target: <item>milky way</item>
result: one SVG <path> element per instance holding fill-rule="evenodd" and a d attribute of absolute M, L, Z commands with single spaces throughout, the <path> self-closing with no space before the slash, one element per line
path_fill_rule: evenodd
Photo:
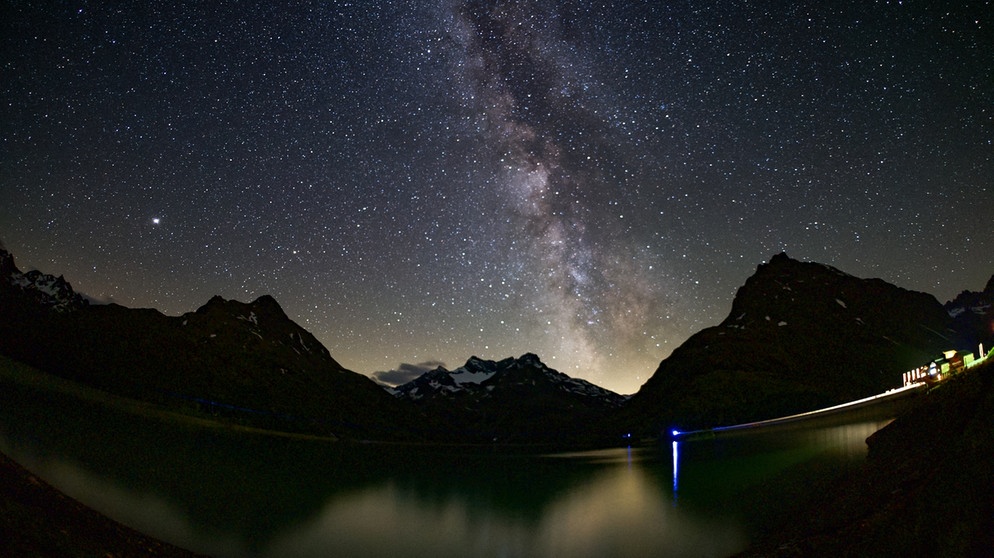
<path fill-rule="evenodd" d="M 990 2 L 962 2 L 951 8 L 912 2 L 870 2 L 844 7 L 800 3 L 538 2 L 437 0 L 421 2 L 172 3 L 161 6 L 12 3 L 3 6 L 0 70 L 0 238 L 22 266 L 63 275 L 95 301 L 155 307 L 171 315 L 194 310 L 215 294 L 246 301 L 270 293 L 346 367 L 394 382 L 435 366 L 457 367 L 471 355 L 496 359 L 533 352 L 554 368 L 622 392 L 633 393 L 667 355 L 691 334 L 726 317 L 736 288 L 764 261 L 779 252 L 936 295 L 943 302 L 964 289 L 981 289 L 994 269 L 989 209 L 994 203 L 994 70 Z"/>
<path fill-rule="evenodd" d="M 640 367 L 649 369 L 660 353 L 656 339 L 667 336 L 667 327 L 660 310 L 667 297 L 659 278 L 643 272 L 630 230 L 626 230 L 620 201 L 627 201 L 626 184 L 604 170 L 609 163 L 624 165 L 625 137 L 612 131 L 605 117 L 598 115 L 606 86 L 598 85 L 592 70 L 584 67 L 584 54 L 566 38 L 565 17 L 560 11 L 525 3 L 469 3 L 455 7 L 454 35 L 459 47 L 457 70 L 467 90 L 466 112 L 482 116 L 481 144 L 496 163 L 495 185 L 501 194 L 497 216 L 520 233 L 506 252 L 509 268 L 523 270 L 514 274 L 531 294 L 526 311 L 536 321 L 528 326 L 553 342 L 558 366 L 603 382 L 596 372 L 607 370 L 615 353 L 646 356 Z"/>

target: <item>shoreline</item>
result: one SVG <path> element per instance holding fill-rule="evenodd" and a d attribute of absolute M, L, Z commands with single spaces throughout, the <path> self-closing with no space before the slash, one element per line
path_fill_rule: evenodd
<path fill-rule="evenodd" d="M 151 537 L 119 523 L 66 495 L 35 475 L 5 454 L 0 451 L 0 528 L 0 554 L 7 556 L 65 557 L 122 556 L 145 556 L 167 558 L 197 558 L 203 556 Z"/>
<path fill-rule="evenodd" d="M 479 443 L 412 440 L 361 440 L 345 439 L 330 435 L 326 436 L 257 427 L 217 420 L 176 410 L 154 403 L 115 394 L 43 371 L 0 354 L 0 384 L 7 382 L 32 389 L 54 392 L 130 414 L 183 425 L 297 440 L 377 447 L 399 447 L 453 449 L 466 449 L 474 452 L 485 451 L 504 452 L 527 451 L 539 453 L 561 450 L 578 450 L 620 447 L 625 444 L 559 444 L 550 442 L 544 443 Z"/>
<path fill-rule="evenodd" d="M 114 394 L 42 371 L 0 354 L 0 382 L 10 382 L 25 387 L 41 390 L 49 390 L 86 401 L 103 405 L 118 411 L 159 420 L 193 426 L 309 441 L 330 442 L 341 442 L 338 437 L 268 429 L 215 420 L 178 411 L 153 403 Z"/>

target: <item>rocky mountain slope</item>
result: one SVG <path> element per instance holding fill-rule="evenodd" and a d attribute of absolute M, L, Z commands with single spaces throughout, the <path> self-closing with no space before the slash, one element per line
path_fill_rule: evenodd
<path fill-rule="evenodd" d="M 500 396 L 503 391 L 511 391 L 513 386 L 542 384 L 567 396 L 587 400 L 589 404 L 610 407 L 618 407 L 628 398 L 595 385 L 585 380 L 574 378 L 547 367 L 536 354 L 528 353 L 518 358 L 507 358 L 500 361 L 485 360 L 472 356 L 465 365 L 452 371 L 439 367 L 405 384 L 389 390 L 401 399 L 416 401 L 457 397 L 464 393 L 467 397 L 489 397 Z M 520 372 L 524 370 L 533 370 L 534 374 Z"/>
<path fill-rule="evenodd" d="M 954 299 L 943 306 L 953 319 L 952 327 L 956 332 L 954 348 L 973 351 L 981 343 L 988 350 L 994 346 L 994 275 L 991 276 L 983 291 L 977 292 L 965 290 Z"/>
<path fill-rule="evenodd" d="M 806 411 L 875 394 L 901 385 L 901 373 L 931 360 L 954 341 L 951 316 L 933 296 L 896 287 L 878 279 L 860 279 L 823 264 L 800 262 L 781 253 L 759 267 L 736 294 L 730 315 L 718 325 L 698 332 L 671 354 L 633 398 L 625 413 L 627 423 L 647 434 L 657 434 L 671 427 L 690 428 L 740 423 Z"/>
<path fill-rule="evenodd" d="M 152 309 L 132 309 L 117 305 L 90 305 L 64 280 L 37 272 L 21 273 L 10 254 L 0 249 L 0 352 L 36 368 L 112 392 L 199 414 L 206 414 L 256 426 L 305 431 L 348 438 L 403 438 L 396 425 L 409 421 L 408 410 L 366 377 L 344 369 L 312 335 L 288 318 L 274 298 L 265 295 L 249 304 L 215 297 L 196 311 L 172 318 Z"/>
<path fill-rule="evenodd" d="M 471 357 L 464 366 L 452 371 L 440 367 L 390 391 L 399 399 L 410 402 L 420 410 L 422 415 L 434 418 L 442 432 L 428 436 L 472 443 L 538 443 L 563 444 L 611 435 L 599 431 L 605 415 L 621 406 L 627 398 L 581 379 L 572 378 L 546 366 L 537 355 L 528 353 L 520 357 L 493 361 Z"/>

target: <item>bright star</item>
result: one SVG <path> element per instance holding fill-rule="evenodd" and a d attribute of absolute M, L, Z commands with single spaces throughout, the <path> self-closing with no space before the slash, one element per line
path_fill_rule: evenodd
<path fill-rule="evenodd" d="M 152 219 L 152 223 L 155 225 L 161 224 L 160 223 L 160 218 L 156 217 Z"/>

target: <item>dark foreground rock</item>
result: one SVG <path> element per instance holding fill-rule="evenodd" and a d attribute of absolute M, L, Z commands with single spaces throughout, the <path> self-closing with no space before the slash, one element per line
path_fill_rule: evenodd
<path fill-rule="evenodd" d="M 197 555 L 151 538 L 111 520 L 61 493 L 4 455 L 0 453 L 0 556 L 19 557 L 140 557 L 189 558 Z"/>
<path fill-rule="evenodd" d="M 840 479 L 827 479 L 798 505 L 789 506 L 775 531 L 741 556 L 924 556 L 991 556 L 994 551 L 994 366 L 988 364 L 953 378 L 930 391 L 914 408 L 868 439 L 869 455 L 863 466 Z"/>

